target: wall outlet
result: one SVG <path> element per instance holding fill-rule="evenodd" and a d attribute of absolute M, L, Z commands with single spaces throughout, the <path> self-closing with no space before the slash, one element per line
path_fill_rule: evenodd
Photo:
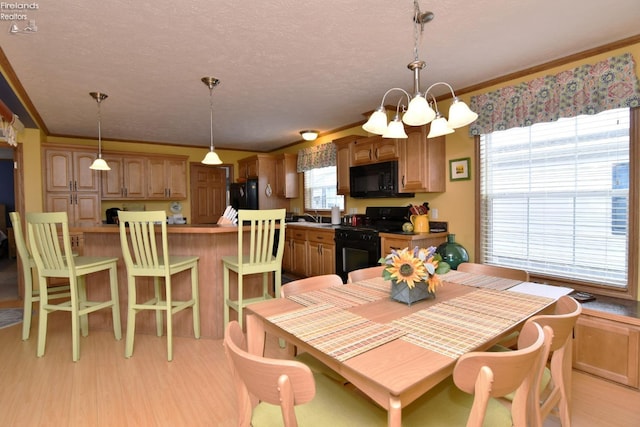
<path fill-rule="evenodd" d="M 432 219 L 438 219 L 438 209 L 436 208 L 432 208 L 430 211 L 430 215 Z"/>

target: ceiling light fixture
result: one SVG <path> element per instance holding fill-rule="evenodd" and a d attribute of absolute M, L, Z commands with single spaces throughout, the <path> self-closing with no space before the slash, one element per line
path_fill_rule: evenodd
<path fill-rule="evenodd" d="M 209 88 L 210 96 L 210 150 L 201 162 L 206 165 L 217 165 L 222 164 L 222 161 L 214 150 L 213 131 L 213 88 L 220 83 L 219 79 L 212 77 L 204 77 L 200 80 Z"/>
<path fill-rule="evenodd" d="M 99 145 L 98 158 L 91 164 L 90 169 L 97 170 L 111 170 L 106 161 L 102 159 L 101 146 L 101 117 L 100 110 L 101 102 L 109 96 L 105 93 L 99 92 L 90 92 L 90 96 L 96 100 L 98 108 L 97 110 L 98 132 L 98 139 Z"/>
<path fill-rule="evenodd" d="M 421 126 L 433 121 L 428 137 L 440 136 L 445 134 L 452 133 L 454 129 L 468 125 L 477 119 L 478 115 L 469 109 L 467 105 L 456 96 L 451 86 L 445 82 L 438 82 L 433 84 L 424 92 L 420 92 L 420 72 L 427 64 L 418 58 L 418 36 L 422 34 L 426 23 L 430 22 L 434 17 L 433 12 L 421 12 L 417 0 L 414 0 L 414 14 L 413 18 L 414 32 L 414 60 L 406 66 L 414 72 L 414 92 L 413 97 L 407 92 L 400 88 L 389 89 L 383 96 L 381 104 L 372 114 L 366 123 L 361 127 L 368 132 L 381 135 L 385 138 L 407 138 L 403 128 L 401 134 L 399 131 L 401 127 L 400 117 L 400 106 L 405 97 L 408 102 L 406 112 L 403 106 L 402 122 L 410 126 Z M 441 116 L 437 109 L 435 98 L 430 92 L 436 85 L 444 85 L 448 87 L 451 93 L 453 102 L 449 110 L 449 120 Z M 384 105 L 387 95 L 394 91 L 402 92 L 394 120 L 390 123 L 387 122 L 387 113 Z M 435 112 L 427 100 L 428 94 L 432 96 Z"/>
<path fill-rule="evenodd" d="M 302 130 L 304 131 L 300 131 L 300 133 L 302 137 L 305 141 L 313 141 L 317 139 L 319 132 L 315 130 Z"/>

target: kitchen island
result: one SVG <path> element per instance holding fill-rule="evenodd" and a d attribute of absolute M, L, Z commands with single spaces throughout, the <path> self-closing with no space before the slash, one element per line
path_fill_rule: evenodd
<path fill-rule="evenodd" d="M 228 255 L 237 255 L 237 226 L 203 225 L 168 225 L 168 244 L 170 255 L 192 255 L 199 256 L 199 287 L 201 330 L 202 337 L 217 339 L 223 338 L 223 270 L 221 258 Z M 106 224 L 93 226 L 70 227 L 71 233 L 82 233 L 84 238 L 83 255 L 90 256 L 109 256 L 118 257 L 118 276 L 120 308 L 122 325 L 126 328 L 127 312 L 127 274 L 121 249 L 119 229 L 117 225 Z M 174 315 L 174 336 L 193 336 L 192 315 L 191 310 L 185 310 Z M 188 299 L 190 294 L 190 274 L 186 271 L 172 276 L 173 295 L 175 299 Z M 90 296 L 99 300 L 108 298 L 108 287 L 91 286 L 94 279 L 107 284 L 107 274 L 97 273 L 87 278 L 87 291 Z M 136 333 L 155 334 L 155 317 L 153 312 L 142 312 L 137 315 Z M 90 316 L 90 328 L 112 330 L 111 311 L 95 312 Z M 262 290 L 262 280 L 261 275 L 245 277 L 245 297 L 258 296 Z M 151 278 L 138 278 L 138 300 L 151 299 L 153 282 Z M 230 274 L 232 298 L 235 298 L 236 274 Z M 245 232 L 247 246 L 249 234 Z"/>

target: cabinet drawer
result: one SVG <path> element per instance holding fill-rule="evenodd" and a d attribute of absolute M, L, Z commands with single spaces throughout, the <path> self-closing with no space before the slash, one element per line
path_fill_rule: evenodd
<path fill-rule="evenodd" d="M 307 231 L 307 240 L 311 242 L 315 242 L 329 244 L 334 244 L 334 239 L 335 233 L 332 231 L 317 231 Z"/>
<path fill-rule="evenodd" d="M 290 229 L 285 232 L 293 239 L 298 240 L 307 240 L 307 232 L 303 230 L 295 229 Z"/>

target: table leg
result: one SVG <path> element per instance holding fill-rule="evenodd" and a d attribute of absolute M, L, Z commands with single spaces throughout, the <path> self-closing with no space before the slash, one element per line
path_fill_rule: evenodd
<path fill-rule="evenodd" d="M 257 316 L 247 313 L 246 318 L 247 342 L 248 352 L 255 355 L 262 356 L 264 355 L 265 345 L 265 335 L 266 335 L 263 321 Z"/>
<path fill-rule="evenodd" d="M 402 422 L 401 419 L 402 405 L 400 399 L 396 396 L 390 396 L 389 399 L 388 422 L 388 427 L 401 427 Z"/>

